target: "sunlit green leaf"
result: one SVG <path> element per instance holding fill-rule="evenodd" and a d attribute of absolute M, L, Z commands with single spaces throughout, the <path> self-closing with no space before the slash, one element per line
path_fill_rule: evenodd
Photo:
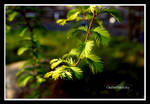
<path fill-rule="evenodd" d="M 61 62 L 62 64 L 62 60 L 59 60 L 51 64 L 51 69 L 53 69 L 59 65 Z"/>
<path fill-rule="evenodd" d="M 57 79 L 59 78 L 61 74 L 64 70 L 65 66 L 60 66 L 62 67 L 58 67 L 53 71 L 52 76 L 52 78 L 56 80 Z"/>
<path fill-rule="evenodd" d="M 49 78 L 53 73 L 53 71 L 49 72 L 47 72 L 44 76 L 44 78 Z"/>
<path fill-rule="evenodd" d="M 93 54 L 90 54 L 85 57 L 95 62 L 101 62 L 100 58 L 97 56 Z"/>
<path fill-rule="evenodd" d="M 51 65 L 53 63 L 59 60 L 57 59 L 52 59 L 50 62 Z"/>
<path fill-rule="evenodd" d="M 37 82 L 40 83 L 47 81 L 39 75 L 37 77 L 36 75 Z"/>
<path fill-rule="evenodd" d="M 78 11 L 68 17 L 67 20 L 67 21 L 71 21 L 76 19 L 80 12 Z"/>
<path fill-rule="evenodd" d="M 93 5 L 89 7 L 89 9 L 93 14 L 96 9 L 96 7 L 97 6 Z"/>
<path fill-rule="evenodd" d="M 68 79 L 72 79 L 72 75 L 71 72 L 65 71 L 66 76 Z"/>
<path fill-rule="evenodd" d="M 55 22 L 58 23 L 60 25 L 64 26 L 66 24 L 67 20 L 65 19 L 60 19 Z"/>
<path fill-rule="evenodd" d="M 94 44 L 94 41 L 90 40 L 89 40 L 85 43 L 84 47 L 82 46 L 81 45 L 81 49 L 83 49 L 81 55 L 82 58 L 88 56 L 91 52 L 93 48 Z"/>
<path fill-rule="evenodd" d="M 75 13 L 79 12 L 79 9 L 75 9 L 77 8 L 69 10 L 67 14 L 67 18 L 68 18 L 75 14 Z"/>

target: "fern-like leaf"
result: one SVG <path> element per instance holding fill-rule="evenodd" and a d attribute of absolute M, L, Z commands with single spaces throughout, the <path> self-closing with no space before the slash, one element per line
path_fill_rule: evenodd
<path fill-rule="evenodd" d="M 87 60 L 87 64 L 88 63 L 91 70 L 93 74 L 95 74 L 99 72 L 102 72 L 103 70 L 103 64 L 100 62 L 96 62 L 91 59 L 88 58 Z"/>
<path fill-rule="evenodd" d="M 80 51 L 77 49 L 75 48 L 73 49 L 68 53 L 63 56 L 63 58 L 69 57 L 70 56 L 74 56 L 78 57 L 80 55 Z"/>
<path fill-rule="evenodd" d="M 74 75 L 77 79 L 81 79 L 83 75 L 83 71 L 78 67 L 70 67 Z"/>
<path fill-rule="evenodd" d="M 83 44 L 85 45 L 82 44 L 80 48 L 82 52 L 81 54 L 81 58 L 83 58 L 87 56 L 91 53 L 92 50 L 94 45 L 94 41 L 90 40 L 88 40 L 88 41 Z"/>
<path fill-rule="evenodd" d="M 62 60 L 57 60 L 59 61 L 55 61 L 55 62 L 51 64 L 51 69 L 53 69 L 59 65 L 59 64 L 63 62 Z"/>
<path fill-rule="evenodd" d="M 98 27 L 96 27 L 93 31 L 95 32 L 96 38 L 97 43 L 100 43 L 100 40 L 103 45 L 108 45 L 108 44 L 110 40 L 110 35 L 108 31 L 104 28 Z"/>
<path fill-rule="evenodd" d="M 101 62 L 100 58 L 101 60 L 101 58 L 93 54 L 91 54 L 85 57 L 95 62 Z"/>

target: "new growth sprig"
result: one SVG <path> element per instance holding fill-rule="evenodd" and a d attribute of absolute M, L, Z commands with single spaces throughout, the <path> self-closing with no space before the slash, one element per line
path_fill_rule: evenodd
<path fill-rule="evenodd" d="M 82 40 L 79 44 L 77 48 L 75 48 L 71 49 L 71 51 L 60 58 L 58 59 L 54 59 L 50 60 L 50 67 L 52 71 L 48 72 L 44 75 L 45 78 L 49 78 L 49 77 L 55 80 L 60 79 L 58 78 L 65 79 L 80 79 L 83 77 L 83 73 L 84 71 L 82 68 L 83 65 L 79 63 L 81 62 L 87 64 L 91 70 L 92 73 L 95 74 L 103 71 L 103 65 L 101 59 L 101 58 L 94 54 L 93 49 L 93 48 L 96 44 L 97 46 L 104 45 L 108 45 L 108 44 L 110 40 L 110 35 L 103 25 L 103 22 L 96 16 L 103 14 L 103 13 L 107 13 L 109 14 L 118 20 L 118 22 L 120 22 L 122 18 L 118 11 L 114 9 L 104 8 L 102 8 L 101 4 L 100 6 L 96 6 L 92 5 L 94 6 L 79 6 L 75 7 L 68 12 L 67 14 L 67 18 L 65 19 L 61 19 L 57 20 L 57 23 L 62 26 L 72 21 L 78 24 L 82 21 L 88 21 L 89 23 L 84 26 L 76 25 L 72 26 L 72 27 L 68 33 L 68 38 L 79 35 L 83 32 L 85 33 L 85 40 Z M 94 35 L 95 38 L 94 39 L 90 39 L 90 35 Z"/>

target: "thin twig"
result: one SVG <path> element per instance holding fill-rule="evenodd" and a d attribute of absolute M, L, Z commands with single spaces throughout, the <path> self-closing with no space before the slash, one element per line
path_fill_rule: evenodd
<path fill-rule="evenodd" d="M 85 41 L 86 43 L 90 34 L 90 30 L 91 30 L 94 19 L 96 15 L 95 14 L 94 12 L 93 15 L 88 29 L 86 35 Z M 75 64 L 76 67 L 77 63 L 78 65 L 81 60 L 81 57 L 80 55 L 76 63 Z"/>

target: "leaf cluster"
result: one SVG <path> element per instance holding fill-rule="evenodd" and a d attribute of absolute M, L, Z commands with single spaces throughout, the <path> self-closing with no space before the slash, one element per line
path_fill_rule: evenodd
<path fill-rule="evenodd" d="M 57 79 L 59 78 L 64 79 L 74 79 L 72 76 L 74 75 L 75 78 L 81 78 L 82 74 L 84 71 L 79 64 L 80 60 L 84 61 L 84 63 L 88 65 L 91 70 L 92 73 L 95 74 L 99 72 L 102 72 L 103 66 L 101 59 L 92 52 L 93 48 L 95 45 L 100 46 L 101 44 L 105 46 L 106 44 L 107 46 L 110 40 L 110 35 L 108 31 L 104 28 L 103 23 L 100 19 L 97 18 L 97 16 L 102 14 L 103 13 L 107 13 L 114 17 L 119 23 L 122 19 L 122 18 L 120 14 L 117 10 L 114 9 L 104 8 L 103 9 L 101 5 L 97 6 L 94 5 L 90 6 L 78 6 L 70 10 L 67 14 L 67 18 L 65 19 L 58 19 L 56 23 L 63 26 L 69 22 L 70 21 L 74 21 L 79 24 L 80 21 L 90 21 L 90 23 L 83 26 L 77 25 L 72 27 L 68 33 L 67 36 L 68 38 L 82 34 L 86 34 L 86 38 L 88 34 L 94 35 L 94 40 L 85 40 L 85 42 L 80 42 L 78 46 L 78 48 L 73 48 L 69 53 L 65 54 L 62 58 L 56 59 L 52 59 L 50 62 L 50 68 L 53 70 L 47 73 L 46 73 L 44 77 L 47 78 L 51 77 L 51 78 L 56 80 Z M 91 27 L 92 25 L 92 29 Z"/>

